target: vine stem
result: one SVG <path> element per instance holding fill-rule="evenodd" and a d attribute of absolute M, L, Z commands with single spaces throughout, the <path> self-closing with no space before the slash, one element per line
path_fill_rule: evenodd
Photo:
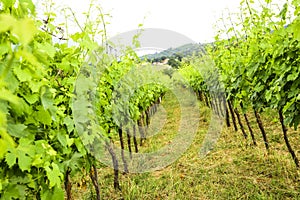
<path fill-rule="evenodd" d="M 261 131 L 263 138 L 266 149 L 267 150 L 269 150 L 269 144 L 265 130 L 263 126 L 263 125 L 262 121 L 258 112 L 254 109 L 254 113 L 256 118 L 256 120 Z"/>
<path fill-rule="evenodd" d="M 116 189 L 121 190 L 121 188 L 119 182 L 119 165 L 116 154 L 115 153 L 112 147 L 112 143 L 111 141 L 109 142 L 106 141 L 106 146 L 112 158 L 113 165 L 114 169 L 114 189 L 116 190 L 118 190 Z"/>
<path fill-rule="evenodd" d="M 144 117 L 143 113 L 142 113 L 139 120 L 138 121 L 138 127 L 140 135 L 140 146 L 142 146 L 144 139 L 145 141 L 146 136 L 144 128 Z"/>
<path fill-rule="evenodd" d="M 282 128 L 283 133 L 286 146 L 287 146 L 288 150 L 292 157 L 297 168 L 299 168 L 300 167 L 299 165 L 299 161 L 289 141 L 289 139 L 287 133 L 287 128 L 284 123 L 284 117 L 282 112 L 282 108 L 280 108 L 278 114 L 279 112 L 279 117 Z"/>
<path fill-rule="evenodd" d="M 132 156 L 131 141 L 131 137 L 129 128 L 126 128 L 127 138 L 127 143 L 130 157 L 132 160 Z"/>
<path fill-rule="evenodd" d="M 222 100 L 225 111 L 225 115 L 226 123 L 227 127 L 230 127 L 230 123 L 229 112 L 226 102 L 226 100 L 225 96 L 222 96 Z"/>
<path fill-rule="evenodd" d="M 245 139 L 247 139 L 248 135 L 246 133 L 242 122 L 241 119 L 239 112 L 237 108 L 235 108 L 234 111 L 237 117 L 238 121 L 239 124 L 242 132 Z"/>
<path fill-rule="evenodd" d="M 67 200 L 72 200 L 72 195 L 71 191 L 72 185 L 70 181 L 70 175 L 71 171 L 69 167 L 66 171 L 65 179 L 64 184 L 66 192 L 67 198 Z"/>
<path fill-rule="evenodd" d="M 251 126 L 249 121 L 248 118 L 247 114 L 244 112 L 243 113 L 244 117 L 248 128 L 251 136 L 252 140 L 254 146 L 257 146 L 256 140 Z M 243 110 L 244 108 L 242 101 L 240 104 L 241 109 Z"/>
<path fill-rule="evenodd" d="M 124 167 L 124 173 L 128 173 L 128 168 L 126 159 L 124 153 L 124 149 L 126 148 L 124 148 L 123 133 L 122 127 L 121 125 L 118 129 L 119 136 L 121 147 L 121 155 Z"/>
<path fill-rule="evenodd" d="M 235 131 L 239 131 L 238 130 L 236 123 L 235 113 L 234 113 L 231 102 L 229 100 L 227 101 L 229 109 L 231 114 L 232 120 L 234 127 Z"/>
<path fill-rule="evenodd" d="M 95 164 L 93 164 L 91 169 L 90 172 L 90 177 L 91 179 L 96 192 L 96 200 L 100 200 L 101 198 L 100 194 L 100 190 L 98 180 L 98 176 L 97 169 Z"/>
<path fill-rule="evenodd" d="M 136 136 L 136 124 L 134 124 L 133 127 L 133 136 L 135 151 L 135 153 L 138 153 L 138 146 Z"/>

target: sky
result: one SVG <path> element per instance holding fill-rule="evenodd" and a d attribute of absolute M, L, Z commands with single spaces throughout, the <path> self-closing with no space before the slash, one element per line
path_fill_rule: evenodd
<path fill-rule="evenodd" d="M 96 0 L 96 4 L 101 6 L 104 13 L 110 14 L 110 17 L 105 18 L 106 22 L 109 22 L 107 29 L 108 35 L 111 37 L 124 32 L 137 29 L 139 24 L 143 24 L 143 28 L 162 28 L 177 32 L 184 35 L 194 41 L 200 43 L 212 42 L 218 29 L 217 22 L 223 15 L 228 16 L 228 12 L 235 13 L 239 13 L 240 0 L 100 0 Z M 88 10 L 90 0 L 53 0 L 56 4 L 58 8 L 66 7 L 71 7 L 75 12 L 79 19 L 81 19 L 80 14 L 81 13 Z M 42 1 L 36 0 L 39 4 Z M 283 0 L 274 0 L 278 2 Z"/>
<path fill-rule="evenodd" d="M 114 36 L 123 32 L 137 29 L 139 24 L 143 24 L 143 28 L 161 28 L 175 31 L 186 36 L 196 42 L 208 42 L 212 41 L 215 34 L 214 28 L 213 28 L 217 20 L 222 16 L 222 12 L 228 13 L 228 9 L 232 12 L 238 11 L 238 8 L 240 0 L 103 0 L 98 1 L 104 13 L 108 13 L 112 17 L 106 17 L 106 21 L 109 22 L 107 29 L 109 36 Z M 72 8 L 78 16 L 88 9 L 89 0 L 53 0 L 58 7 L 68 6 Z M 37 0 L 39 4 L 42 2 Z"/>
<path fill-rule="evenodd" d="M 111 29 L 112 33 L 116 33 L 136 28 L 139 23 L 142 23 L 144 28 L 163 28 L 178 32 L 188 37 L 197 42 L 204 42 L 213 40 L 214 32 L 213 27 L 218 18 L 220 17 L 222 12 L 226 12 L 226 8 L 234 11 L 238 10 L 239 0 L 122 0 L 111 0 L 109 1 L 103 1 L 103 8 L 112 14 L 111 23 Z"/>

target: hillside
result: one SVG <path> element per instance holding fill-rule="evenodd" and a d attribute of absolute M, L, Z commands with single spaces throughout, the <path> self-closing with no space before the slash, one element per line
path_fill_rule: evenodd
<path fill-rule="evenodd" d="M 157 61 L 163 60 L 166 58 L 179 57 L 177 56 L 184 57 L 189 56 L 194 54 L 198 54 L 200 52 L 204 53 L 205 51 L 205 46 L 208 44 L 193 43 L 189 43 L 176 48 L 169 48 L 165 50 L 158 53 L 145 55 L 146 56 L 142 56 L 143 59 L 147 58 L 148 60 Z"/>

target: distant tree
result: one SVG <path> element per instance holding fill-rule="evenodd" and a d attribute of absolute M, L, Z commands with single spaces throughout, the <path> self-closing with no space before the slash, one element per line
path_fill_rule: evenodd
<path fill-rule="evenodd" d="M 178 69 L 180 65 L 180 62 L 173 57 L 171 57 L 168 61 L 168 63 L 167 64 L 171 66 L 173 68 Z"/>
<path fill-rule="evenodd" d="M 174 54 L 176 55 L 174 55 L 176 59 L 179 59 L 177 60 L 182 61 L 183 56 L 182 53 L 178 52 L 176 53 Z"/>
<path fill-rule="evenodd" d="M 154 57 L 153 62 L 159 62 L 161 60 L 159 58 L 155 58 Z"/>
<path fill-rule="evenodd" d="M 160 59 L 160 61 L 163 61 L 168 58 L 166 56 L 162 56 Z"/>

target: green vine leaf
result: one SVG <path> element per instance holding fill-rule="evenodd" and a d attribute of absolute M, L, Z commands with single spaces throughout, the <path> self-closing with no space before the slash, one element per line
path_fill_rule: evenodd
<path fill-rule="evenodd" d="M 45 167 L 46 173 L 47 173 L 47 177 L 50 183 L 49 186 L 51 188 L 55 186 L 56 186 L 60 187 L 61 181 L 62 178 L 63 180 L 63 176 L 59 169 L 58 165 L 54 163 L 51 164 L 52 170 L 49 166 Z"/>
<path fill-rule="evenodd" d="M 33 20 L 29 18 L 25 18 L 21 19 L 13 24 L 12 33 L 13 34 L 17 35 L 18 38 L 21 43 L 26 46 L 27 45 L 31 42 L 34 36 L 37 32 L 37 29 L 35 25 Z"/>
<path fill-rule="evenodd" d="M 17 157 L 15 153 L 10 153 L 10 152 L 6 154 L 5 159 L 7 163 L 10 168 L 14 165 L 15 165 L 17 161 Z"/>
<path fill-rule="evenodd" d="M 19 138 L 26 137 L 29 133 L 26 131 L 24 130 L 28 127 L 26 125 L 22 124 L 14 124 L 8 123 L 7 129 L 9 134 L 12 136 Z"/>

